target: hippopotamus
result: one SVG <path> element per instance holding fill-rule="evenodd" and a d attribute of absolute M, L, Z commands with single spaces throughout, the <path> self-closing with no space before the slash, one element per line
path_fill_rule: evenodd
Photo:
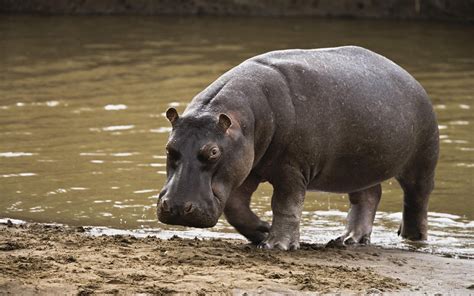
<path fill-rule="evenodd" d="M 262 248 L 290 250 L 299 248 L 299 227 L 306 190 L 340 193 L 348 193 L 350 204 L 345 231 L 334 241 L 344 245 L 369 243 L 375 214 L 382 193 L 381 182 L 394 177 L 403 189 L 403 216 L 398 235 L 410 240 L 425 240 L 427 236 L 427 222 L 428 200 L 434 186 L 434 176 L 439 150 L 438 125 L 429 97 L 421 85 L 406 71 L 390 60 L 367 49 L 353 46 L 335 48 L 278 50 L 252 57 L 226 72 L 196 96 L 181 115 L 172 107 L 165 113 L 172 127 L 167 146 L 167 181 L 159 195 L 157 210 L 159 221 L 170 224 L 204 228 L 214 226 L 223 212 L 230 224 L 251 242 Z M 250 208 L 251 195 L 261 182 L 269 182 L 273 188 L 271 206 L 273 215 L 271 224 L 261 220 Z"/>

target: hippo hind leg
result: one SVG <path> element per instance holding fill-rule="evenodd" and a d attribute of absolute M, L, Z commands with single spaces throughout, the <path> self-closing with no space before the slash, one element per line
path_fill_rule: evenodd
<path fill-rule="evenodd" d="M 430 175 L 420 177 L 408 176 L 397 178 L 404 192 L 404 201 L 402 222 L 398 232 L 398 234 L 407 239 L 414 240 L 427 240 L 427 224 L 428 204 L 429 196 L 434 186 L 434 174 L 428 174 Z"/>
<path fill-rule="evenodd" d="M 381 185 L 379 184 L 361 191 L 349 193 L 349 198 L 351 206 L 347 218 L 347 223 L 345 233 L 341 236 L 334 240 L 332 240 L 328 243 L 328 247 L 358 244 L 366 244 L 370 243 L 370 237 L 376 212 L 381 196 Z"/>
<path fill-rule="evenodd" d="M 404 199 L 402 223 L 399 229 L 398 234 L 407 239 L 414 240 L 427 240 L 427 227 L 428 203 L 430 194 L 434 187 L 434 177 L 438 156 L 438 135 L 436 131 L 431 138 L 419 149 L 413 160 L 408 163 L 400 175 L 396 177 L 404 193 Z"/>
<path fill-rule="evenodd" d="M 259 184 L 259 180 L 250 175 L 242 185 L 233 191 L 230 195 L 229 199 L 226 204 L 224 211 L 226 218 L 231 225 L 235 227 L 237 231 L 246 237 L 250 241 L 255 244 L 258 244 L 265 239 L 270 229 L 269 223 L 261 220 L 251 211 L 250 206 L 251 195 L 257 188 Z"/>

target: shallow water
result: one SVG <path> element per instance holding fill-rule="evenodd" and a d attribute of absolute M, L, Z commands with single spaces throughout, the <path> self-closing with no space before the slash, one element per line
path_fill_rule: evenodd
<path fill-rule="evenodd" d="M 435 190 L 430 201 L 430 240 L 420 248 L 437 252 L 474 254 L 474 53 L 474 26 L 449 23 L 345 20 L 229 18 L 85 17 L 47 17 L 1 16 L 0 25 L 0 216 L 34 221 L 111 227 L 120 229 L 185 230 L 157 223 L 155 212 L 156 197 L 165 179 L 164 147 L 170 128 L 162 113 L 171 105 L 182 112 L 191 98 L 225 71 L 251 56 L 271 50 L 289 48 L 316 48 L 351 44 L 367 47 L 388 57 L 404 67 L 418 79 L 430 95 L 439 120 L 441 147 Z M 342 231 L 348 205 L 347 196 L 312 192 L 307 195 L 302 224 L 302 240 L 324 243 Z M 389 179 L 383 186 L 383 196 L 375 223 L 373 243 L 389 246 L 408 247 L 396 235 L 401 216 L 402 198 L 397 182 Z M 254 195 L 253 208 L 263 219 L 271 220 L 270 203 L 271 187 L 264 183 Z M 215 234 L 234 232 L 222 219 L 211 231 Z"/>

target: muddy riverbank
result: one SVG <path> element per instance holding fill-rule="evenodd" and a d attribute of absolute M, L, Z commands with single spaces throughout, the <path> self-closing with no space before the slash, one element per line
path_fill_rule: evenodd
<path fill-rule="evenodd" d="M 396 0 L 362 0 L 358 1 L 346 0 L 329 1 L 313 0 L 285 0 L 271 1 L 229 0 L 223 1 L 201 0 L 184 0 L 178 1 L 156 0 L 120 0 L 98 1 L 71 0 L 63 1 L 25 0 L 21 1 L 9 0 L 0 0 L 0 12 L 7 13 L 29 13 L 53 15 L 58 14 L 87 15 L 178 15 L 249 16 L 302 16 L 335 17 L 417 19 L 474 21 L 474 6 L 472 1 L 466 0 L 449 1 L 429 0 L 402 1 Z"/>
<path fill-rule="evenodd" d="M 84 228 L 37 224 L 1 224 L 0 229 L 0 294 L 15 294 L 30 295 L 60 293 L 87 295 L 94 294 L 140 293 L 157 295 L 172 293 L 189 293 L 201 295 L 212 293 L 242 294 L 246 292 L 251 295 L 265 292 L 312 293 L 317 292 L 394 293 L 418 292 L 467 294 L 473 291 L 472 271 L 474 267 L 474 260 L 445 258 L 440 256 L 392 249 L 383 249 L 375 246 L 346 249 L 327 249 L 320 245 L 304 244 L 301 250 L 290 252 L 259 250 L 239 240 L 212 239 L 208 240 L 173 238 L 166 240 L 152 237 L 136 238 L 129 236 L 91 236 Z"/>

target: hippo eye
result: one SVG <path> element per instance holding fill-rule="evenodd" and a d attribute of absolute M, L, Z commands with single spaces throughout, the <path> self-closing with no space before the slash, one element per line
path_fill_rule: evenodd
<path fill-rule="evenodd" d="M 208 161 L 214 161 L 218 159 L 221 153 L 220 149 L 216 146 L 208 147 L 210 146 L 205 146 L 201 149 L 200 154 L 200 159 L 205 162 Z"/>
<path fill-rule="evenodd" d="M 218 156 L 219 152 L 219 149 L 217 147 L 213 147 L 210 151 L 210 155 L 209 156 L 210 158 L 214 158 Z"/>

